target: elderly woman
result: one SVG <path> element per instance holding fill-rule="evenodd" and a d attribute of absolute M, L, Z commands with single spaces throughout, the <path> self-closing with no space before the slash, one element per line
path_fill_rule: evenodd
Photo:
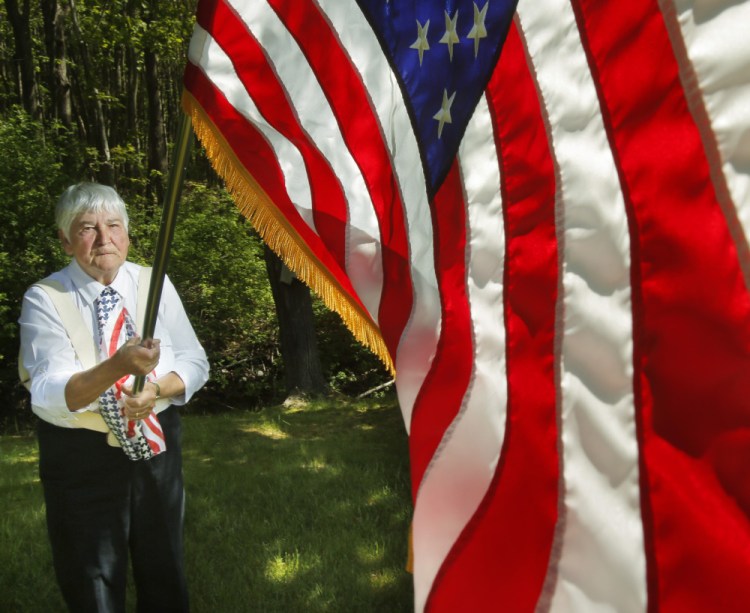
<path fill-rule="evenodd" d="M 66 189 L 56 206 L 56 221 L 63 248 L 72 259 L 68 266 L 34 285 L 24 295 L 21 317 L 21 371 L 27 372 L 32 408 L 37 417 L 41 478 L 44 490 L 48 529 L 57 581 L 71 611 L 124 611 L 128 558 L 132 561 L 139 611 L 187 611 L 188 601 L 183 565 L 182 542 L 184 495 L 182 480 L 180 417 L 175 405 L 183 405 L 208 379 L 208 363 L 173 285 L 166 278 L 153 339 L 141 341 L 137 329 L 144 312 L 149 270 L 127 261 L 129 243 L 128 216 L 124 202 L 111 187 L 83 182 Z M 133 375 L 148 379 L 141 392 L 134 395 L 131 384 Z"/>

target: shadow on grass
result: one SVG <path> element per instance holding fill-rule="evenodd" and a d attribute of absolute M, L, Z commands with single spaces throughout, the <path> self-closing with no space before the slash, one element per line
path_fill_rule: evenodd
<path fill-rule="evenodd" d="M 400 414 L 393 404 L 371 405 L 315 406 L 291 410 L 275 408 L 252 414 L 232 414 L 186 420 L 185 465 L 188 493 L 186 544 L 191 590 L 195 611 L 410 611 L 412 607 L 411 576 L 404 571 L 410 510 L 407 440 Z M 210 422 L 210 435 L 201 434 L 203 420 Z"/>

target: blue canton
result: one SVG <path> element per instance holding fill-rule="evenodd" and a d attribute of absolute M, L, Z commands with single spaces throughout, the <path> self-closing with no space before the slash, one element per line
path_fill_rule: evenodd
<path fill-rule="evenodd" d="M 518 0 L 367 0 L 356 0 L 372 26 L 398 77 L 418 140 L 430 196 L 438 190 L 454 159 L 468 122 L 492 74 L 514 14 Z"/>

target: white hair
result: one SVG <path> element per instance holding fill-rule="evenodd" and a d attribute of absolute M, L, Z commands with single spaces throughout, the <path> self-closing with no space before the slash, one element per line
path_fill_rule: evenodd
<path fill-rule="evenodd" d="M 129 219 L 124 201 L 112 187 L 94 183 L 82 182 L 68 187 L 59 198 L 55 210 L 55 218 L 58 229 L 61 230 L 66 239 L 70 240 L 70 229 L 74 221 L 80 214 L 90 212 L 98 213 L 104 211 L 115 213 L 122 219 L 126 233 L 128 228 Z"/>

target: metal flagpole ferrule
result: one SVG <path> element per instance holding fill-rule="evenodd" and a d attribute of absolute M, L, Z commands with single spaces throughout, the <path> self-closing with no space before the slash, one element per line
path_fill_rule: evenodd
<path fill-rule="evenodd" d="M 181 110 L 177 136 L 174 148 L 173 162 L 170 169 L 163 207 L 162 215 L 156 247 L 143 327 L 141 335 L 144 340 L 153 338 L 159 307 L 176 221 L 180 198 L 188 156 L 192 143 L 193 132 L 190 118 L 185 112 Z M 136 394 L 142 390 L 145 384 L 145 376 L 140 375 L 135 378 L 132 391 Z"/>

